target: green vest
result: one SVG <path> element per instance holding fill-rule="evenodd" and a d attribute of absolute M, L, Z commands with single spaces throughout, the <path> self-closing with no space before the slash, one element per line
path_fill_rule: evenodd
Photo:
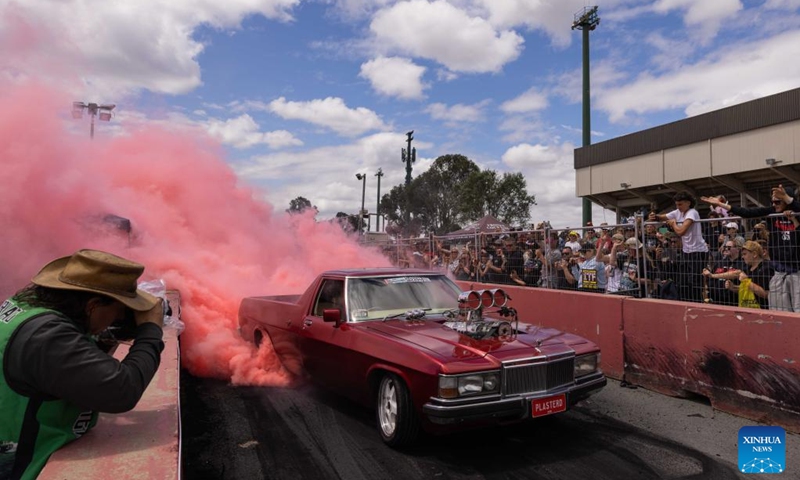
<path fill-rule="evenodd" d="M 17 329 L 24 323 L 43 314 L 59 314 L 52 310 L 32 307 L 9 299 L 0 306 L 0 361 L 3 367 L 0 373 L 0 478 L 36 479 L 51 454 L 64 445 L 79 437 L 95 425 L 98 416 L 96 412 L 82 410 L 78 407 L 66 401 L 22 396 L 9 387 L 6 376 L 6 364 L 4 356 L 9 341 Z"/>

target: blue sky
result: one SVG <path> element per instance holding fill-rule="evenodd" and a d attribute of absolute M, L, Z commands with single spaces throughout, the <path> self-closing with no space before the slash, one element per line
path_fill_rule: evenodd
<path fill-rule="evenodd" d="M 367 209 L 375 210 L 377 168 L 383 169 L 382 194 L 403 181 L 405 172 L 399 156 L 407 131 L 414 129 L 418 159 L 413 175 L 421 174 L 438 155 L 462 153 L 484 168 L 524 173 L 538 204 L 531 210 L 531 222 L 550 220 L 554 226 L 577 226 L 581 219 L 580 199 L 576 199 L 572 152 L 581 142 L 581 33 L 570 29 L 575 13 L 590 4 L 582 0 L 319 0 L 139 1 L 133 2 L 28 0 L 21 2 L 0 1 L 0 33 L 7 37 L 21 22 L 37 33 L 38 44 L 1 67 L 5 76 L 43 79 L 69 91 L 75 99 L 118 104 L 114 120 L 98 127 L 98 135 L 118 135 L 145 122 L 202 130 L 225 145 L 226 160 L 244 182 L 257 186 L 281 212 L 295 196 L 304 196 L 320 208 L 320 219 L 360 209 L 361 183 L 354 174 L 367 173 Z M 592 34 L 592 126 L 594 143 L 683 118 L 800 86 L 800 0 L 612 0 L 599 3 L 600 26 Z M 614 222 L 613 216 L 596 207 L 593 220 Z M 3 41 L 0 56 L 6 56 L 14 46 Z"/>

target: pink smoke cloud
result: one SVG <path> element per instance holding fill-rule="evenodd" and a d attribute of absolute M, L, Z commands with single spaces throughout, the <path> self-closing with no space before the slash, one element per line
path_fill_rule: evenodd
<path fill-rule="evenodd" d="M 4 268 L 0 280 L 0 293 L 5 298 L 21 287 L 48 261 L 86 247 L 105 250 L 145 264 L 145 279 L 164 279 L 169 289 L 179 289 L 182 299 L 182 317 L 187 327 L 181 337 L 182 365 L 195 375 L 227 379 L 237 384 L 286 385 L 290 379 L 268 344 L 259 351 L 241 339 L 236 331 L 238 304 L 244 296 L 301 293 L 317 274 L 327 269 L 388 265 L 388 261 L 378 253 L 361 247 L 335 224 L 315 221 L 310 215 L 289 216 L 258 199 L 262 193 L 242 184 L 226 163 L 222 147 L 200 132 L 177 132 L 149 126 L 110 139 L 99 130 L 93 142 L 82 128 L 80 135 L 70 132 L 70 120 L 56 112 L 68 112 L 71 99 L 45 86 L 29 85 L 0 85 L 0 150 L 5 180 L 0 188 L 0 221 L 4 227 L 0 240 L 0 260 Z M 131 240 L 99 221 L 107 213 L 130 219 L 134 232 Z"/>

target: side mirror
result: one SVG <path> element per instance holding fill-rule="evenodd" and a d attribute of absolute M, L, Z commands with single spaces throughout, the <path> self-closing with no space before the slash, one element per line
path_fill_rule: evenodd
<path fill-rule="evenodd" d="M 330 322 L 334 323 L 337 328 L 342 322 L 341 315 L 341 311 L 338 309 L 323 309 L 323 321 L 327 323 Z"/>

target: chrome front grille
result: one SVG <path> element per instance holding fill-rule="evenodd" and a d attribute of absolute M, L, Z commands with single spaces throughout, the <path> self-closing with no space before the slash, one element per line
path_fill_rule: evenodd
<path fill-rule="evenodd" d="M 551 362 L 504 366 L 504 395 L 514 395 L 546 391 L 574 383 L 574 357 Z"/>

